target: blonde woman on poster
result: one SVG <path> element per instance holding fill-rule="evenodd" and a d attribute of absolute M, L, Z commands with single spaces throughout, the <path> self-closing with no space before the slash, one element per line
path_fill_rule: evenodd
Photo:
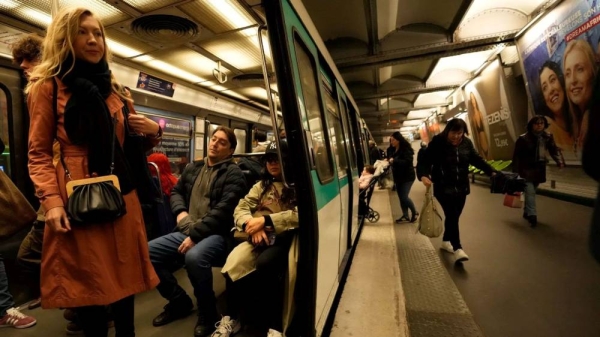
<path fill-rule="evenodd" d="M 471 109 L 469 109 L 469 116 L 472 124 L 473 136 L 472 138 L 474 139 L 477 147 L 481 156 L 485 159 L 490 159 L 489 143 L 487 137 L 484 125 L 485 125 L 484 116 L 480 109 L 477 98 L 475 97 L 474 90 L 469 94 Z"/>
<path fill-rule="evenodd" d="M 563 57 L 563 67 L 565 78 L 565 85 L 570 107 L 575 121 L 574 132 L 577 148 L 581 149 L 585 141 L 585 136 L 588 128 L 589 106 L 593 93 L 593 83 L 598 71 L 598 67 L 595 54 L 589 43 L 583 40 L 572 40 L 567 45 Z"/>

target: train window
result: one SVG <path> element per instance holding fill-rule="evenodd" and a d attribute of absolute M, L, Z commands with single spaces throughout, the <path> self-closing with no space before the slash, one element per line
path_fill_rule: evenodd
<path fill-rule="evenodd" d="M 237 145 L 234 153 L 237 154 L 241 154 L 246 153 L 245 149 L 246 141 L 246 130 L 236 128 L 235 130 L 234 128 L 234 133 L 236 137 L 237 141 Z"/>
<path fill-rule="evenodd" d="M 304 43 L 296 35 L 295 42 L 295 48 L 303 98 L 303 102 L 307 115 L 309 130 L 312 135 L 312 144 L 317 174 L 321 183 L 327 182 L 333 179 L 333 171 L 331 155 L 327 149 L 326 131 L 324 126 L 319 95 L 319 86 L 315 64 L 315 59 L 307 51 Z"/>
<path fill-rule="evenodd" d="M 327 114 L 331 144 L 338 169 L 338 177 L 346 175 L 347 161 L 345 151 L 345 144 L 346 144 L 342 130 L 341 122 L 337 108 L 337 103 L 332 96 L 330 91 L 325 88 L 325 98 L 327 110 Z"/>
<path fill-rule="evenodd" d="M 10 165 L 10 154 L 9 141 L 8 118 L 9 112 L 8 97 L 5 92 L 3 88 L 0 88 L 0 138 L 5 145 L 5 149 L 0 155 L 0 170 L 4 171 L 11 178 Z"/>
<path fill-rule="evenodd" d="M 345 100 L 341 96 L 340 103 L 340 114 L 342 118 L 344 127 L 346 131 L 345 136 L 345 140 L 347 145 L 350 163 L 352 168 L 355 169 L 357 168 L 355 148 L 354 148 L 352 135 L 353 133 L 349 123 L 349 118 L 347 105 Z"/>

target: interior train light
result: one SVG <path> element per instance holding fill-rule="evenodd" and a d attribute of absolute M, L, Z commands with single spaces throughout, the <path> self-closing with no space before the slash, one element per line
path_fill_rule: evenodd
<path fill-rule="evenodd" d="M 236 6 L 231 4 L 231 0 L 208 0 L 207 3 L 216 10 L 217 13 L 220 14 L 223 19 L 230 22 L 234 27 L 236 29 L 245 27 L 253 25 L 254 23 L 246 17 L 246 14 L 238 9 Z"/>
<path fill-rule="evenodd" d="M 51 16 L 47 14 L 31 8 L 24 7 L 17 10 L 20 14 L 26 18 L 29 18 L 34 21 L 37 22 L 44 24 L 46 26 L 48 26 L 51 22 L 52 21 Z"/>
<path fill-rule="evenodd" d="M 131 48 L 125 45 L 119 43 L 107 37 L 106 42 L 109 47 L 113 53 L 119 56 L 127 58 L 133 57 L 142 53 L 141 51 Z"/>
<path fill-rule="evenodd" d="M 207 80 L 205 79 L 180 69 L 160 60 L 153 60 L 146 63 L 149 66 L 155 69 L 163 72 L 180 78 L 186 81 L 194 83 L 203 82 Z"/>

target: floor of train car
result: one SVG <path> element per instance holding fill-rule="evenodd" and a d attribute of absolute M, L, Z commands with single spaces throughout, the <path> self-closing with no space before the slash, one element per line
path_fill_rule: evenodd
<path fill-rule="evenodd" d="M 431 240 L 442 263 L 451 277 L 485 337 L 510 337 L 514 336 L 543 337 L 575 336 L 582 337 L 600 336 L 600 322 L 597 318 L 600 308 L 600 266 L 590 255 L 588 247 L 589 224 L 592 212 L 592 208 L 541 196 L 537 196 L 538 226 L 533 230 L 522 217 L 522 210 L 503 207 L 503 195 L 489 194 L 489 187 L 474 183 L 461 218 L 460 227 L 462 244 L 470 259 L 461 266 L 455 266 L 451 255 L 439 250 L 442 237 Z M 410 194 L 419 209 L 423 199 L 424 186 L 416 181 Z M 397 245 L 404 239 L 397 236 Z M 391 202 L 399 202 L 395 196 Z"/>
<path fill-rule="evenodd" d="M 197 315 L 195 311 L 189 316 L 183 319 L 175 321 L 165 326 L 159 327 L 152 327 L 152 319 L 160 313 L 161 313 L 166 302 L 155 289 L 135 296 L 135 313 L 136 335 L 140 337 L 170 337 L 193 336 L 193 332 L 196 322 Z M 9 328 L 0 330 L 0 335 L 4 337 L 32 337 L 47 336 L 51 337 L 68 336 L 65 331 L 67 322 L 63 317 L 63 311 L 58 309 L 46 310 L 40 308 L 32 310 L 22 309 L 23 313 L 34 316 L 37 320 L 36 326 L 26 329 L 18 330 Z M 214 290 L 218 297 L 218 303 L 219 309 L 222 309 L 225 303 L 224 293 L 225 287 L 225 281 L 220 273 L 218 268 L 213 268 L 213 276 Z M 175 273 L 180 285 L 184 288 L 189 295 L 193 297 L 193 290 L 187 276 L 186 271 L 182 269 Z M 255 335 L 245 332 L 239 332 L 235 337 L 250 337 Z M 109 333 L 109 337 L 115 337 L 114 329 L 110 329 Z"/>

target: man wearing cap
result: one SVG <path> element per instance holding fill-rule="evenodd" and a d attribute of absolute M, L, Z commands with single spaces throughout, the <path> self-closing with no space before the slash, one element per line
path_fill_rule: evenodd
<path fill-rule="evenodd" d="M 177 218 L 176 232 L 157 238 L 149 243 L 150 258 L 161 281 L 157 288 L 160 294 L 169 301 L 162 312 L 153 321 L 153 326 L 161 326 L 189 315 L 193 307 L 192 300 L 178 284 L 172 273 L 185 265 L 197 301 L 198 311 L 198 319 L 194 332 L 195 337 L 210 336 L 215 329 L 215 324 L 218 320 L 215 295 L 213 290 L 212 267 L 220 265 L 225 261 L 230 248 L 230 231 L 233 226 L 233 212 L 239 200 L 247 191 L 246 184 L 242 171 L 232 160 L 232 155 L 238 142 L 232 129 L 220 126 L 214 131 L 209 143 L 207 157 L 186 167 L 171 196 L 171 210 Z"/>

